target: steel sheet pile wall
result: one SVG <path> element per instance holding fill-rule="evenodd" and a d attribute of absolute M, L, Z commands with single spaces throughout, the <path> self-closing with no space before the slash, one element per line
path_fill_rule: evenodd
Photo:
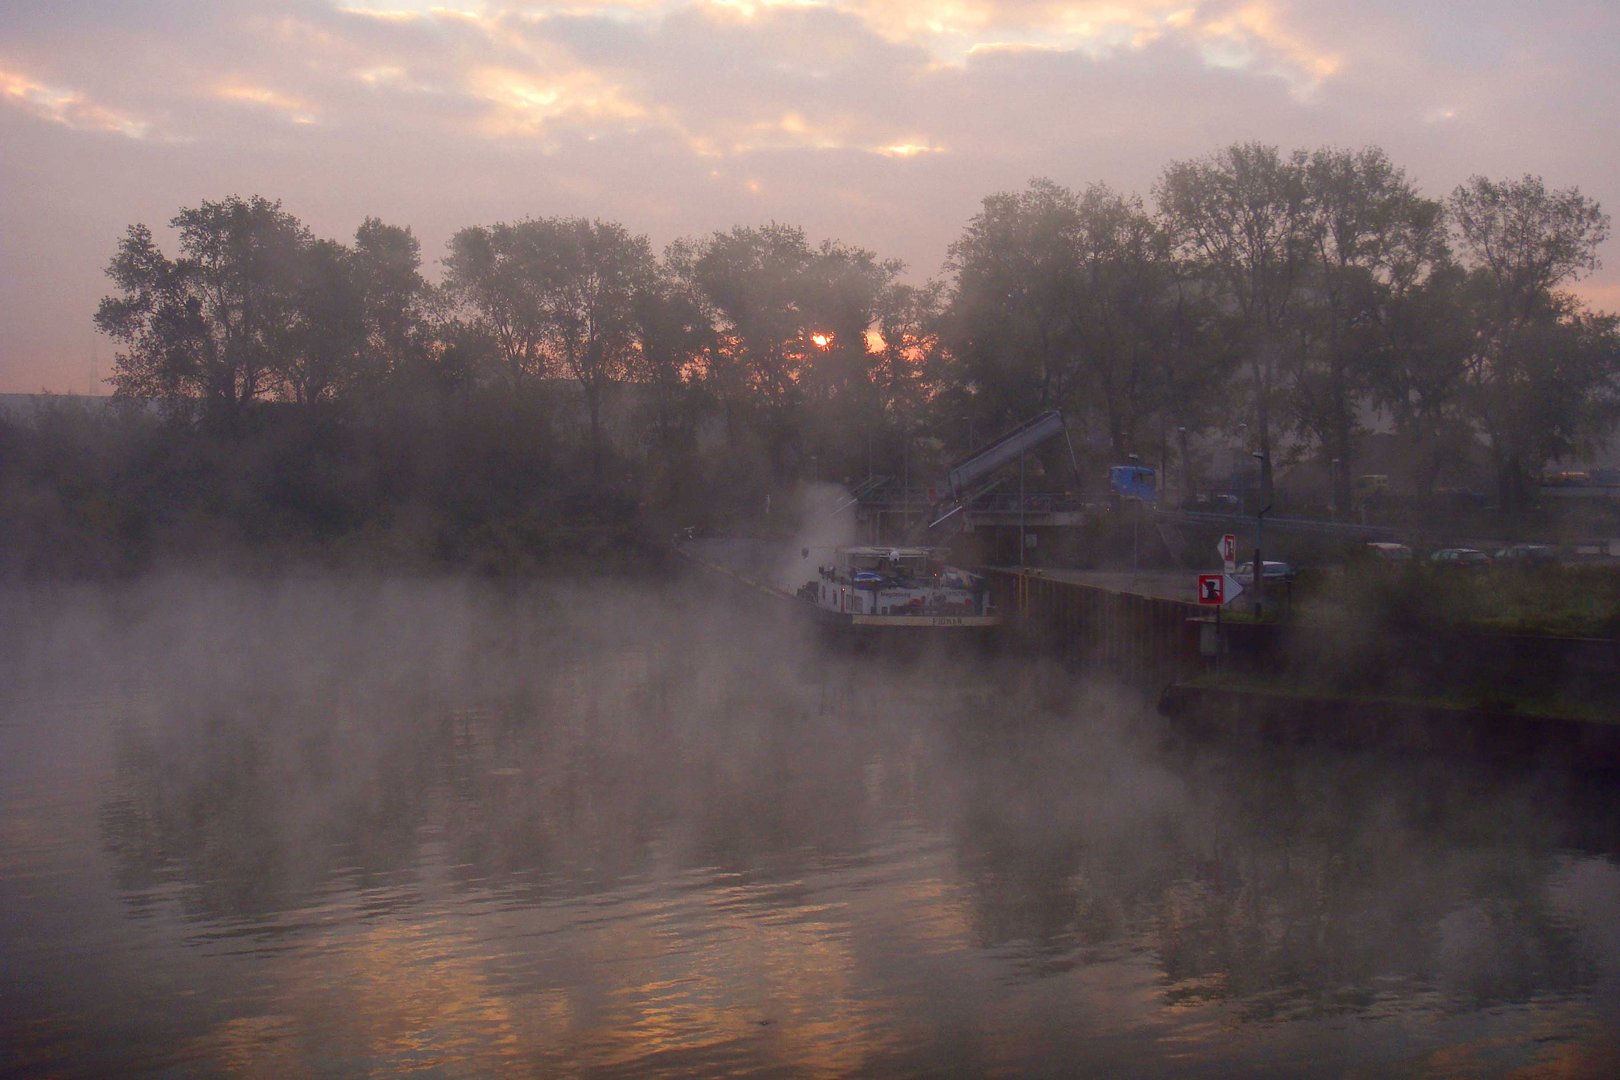
<path fill-rule="evenodd" d="M 1088 670 L 1105 671 L 1125 681 L 1153 687 L 1190 674 L 1200 668 L 1198 624 L 1190 621 L 1202 613 L 1197 605 L 1046 578 L 1038 573 L 996 569 L 990 572 L 994 599 L 1001 612 L 1014 620 L 1023 637 L 1034 646 Z"/>

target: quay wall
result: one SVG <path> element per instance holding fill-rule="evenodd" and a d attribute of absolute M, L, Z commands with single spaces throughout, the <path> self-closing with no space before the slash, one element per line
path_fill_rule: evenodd
<path fill-rule="evenodd" d="M 1528 715 L 1489 705 L 1445 707 L 1397 701 L 1315 697 L 1213 686 L 1171 685 L 1162 693 L 1158 708 L 1189 734 L 1261 739 L 1270 742 L 1378 749 L 1403 753 L 1457 757 L 1521 767 L 1549 767 L 1566 770 L 1611 772 L 1620 769 L 1620 724 L 1584 718 Z"/>
<path fill-rule="evenodd" d="M 1204 666 L 1199 650 L 1200 624 L 1194 621 L 1202 612 L 1197 604 L 1133 594 L 1096 586 L 1044 577 L 1037 571 L 1006 569 L 985 569 L 997 609 L 1012 620 L 1017 634 L 1026 645 L 1090 672 L 1106 673 L 1128 683 L 1154 688 L 1197 673 Z"/>
<path fill-rule="evenodd" d="M 1344 665 L 1346 650 L 1340 636 L 1322 629 L 1243 624 L 1227 624 L 1218 659 L 1201 650 L 1201 636 L 1215 629 L 1200 605 L 1050 578 L 1024 570 L 989 570 L 994 599 L 1024 647 L 1157 694 L 1159 709 L 1186 732 L 1463 757 L 1497 762 L 1610 771 L 1620 768 L 1620 710 L 1608 719 L 1585 707 L 1578 716 L 1542 715 L 1517 709 L 1514 696 L 1562 687 L 1567 701 L 1619 701 L 1615 642 L 1459 635 L 1455 641 L 1421 642 L 1392 637 L 1357 662 L 1368 669 L 1347 668 L 1338 681 L 1356 689 L 1328 696 L 1295 692 L 1288 684 L 1320 663 Z M 1217 672 L 1239 676 L 1248 686 L 1223 685 L 1201 677 Z M 1412 658 L 1427 662 L 1419 675 Z M 1378 697 L 1389 692 L 1414 697 Z"/>

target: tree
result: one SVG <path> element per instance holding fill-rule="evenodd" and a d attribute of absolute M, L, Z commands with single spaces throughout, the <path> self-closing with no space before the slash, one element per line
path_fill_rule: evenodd
<path fill-rule="evenodd" d="M 514 385 L 535 377 L 570 378 L 579 384 L 586 408 L 593 475 L 601 476 L 603 444 L 601 413 L 606 388 L 628 377 L 636 347 L 635 297 L 650 281 L 655 263 L 646 237 L 634 236 L 617 223 L 571 218 L 549 218 L 461 230 L 452 238 L 447 283 L 470 304 L 501 349 Z"/>
<path fill-rule="evenodd" d="M 1230 342 L 1247 367 L 1261 474 L 1261 501 L 1271 501 L 1273 470 L 1273 421 L 1279 403 L 1280 375 L 1308 266 L 1311 236 L 1305 179 L 1306 156 L 1299 151 L 1285 158 L 1273 147 L 1253 143 L 1233 145 L 1205 159 L 1172 163 L 1155 188 L 1160 212 L 1173 243 L 1214 293 Z"/>
<path fill-rule="evenodd" d="M 1206 413 L 1212 360 L 1195 292 L 1184 287 L 1167 232 L 1145 211 L 1141 200 L 1096 183 L 1077 194 L 1048 180 L 1035 180 L 1022 193 L 991 196 L 950 252 L 957 276 L 947 322 L 948 338 L 966 386 L 945 396 L 971 403 L 972 427 L 993 431 L 1045 408 L 1060 407 L 1074 424 L 1091 426 L 1113 462 L 1155 447 L 1167 457 L 1170 428 L 1196 422 Z"/>
<path fill-rule="evenodd" d="M 1356 444 L 1358 403 L 1371 395 L 1380 373 L 1380 354 L 1390 345 L 1385 329 L 1389 310 L 1447 261 L 1442 208 L 1437 202 L 1420 197 L 1405 176 L 1377 147 L 1358 151 L 1318 150 L 1305 163 L 1304 176 L 1310 264 L 1309 287 L 1296 313 L 1297 337 L 1291 364 L 1294 412 L 1300 429 L 1314 436 L 1329 467 L 1335 508 L 1349 507 Z"/>
<path fill-rule="evenodd" d="M 991 194 L 948 251 L 947 268 L 954 278 L 945 324 L 945 338 L 984 430 L 994 430 L 1048 408 L 1067 408 L 1079 385 L 1075 315 L 1070 299 L 1078 269 L 1076 254 L 1081 211 L 1074 193 L 1049 180 L 1035 179 L 1021 192 Z"/>
<path fill-rule="evenodd" d="M 1560 292 L 1560 287 L 1599 267 L 1597 250 L 1609 235 L 1610 218 L 1575 188 L 1550 192 L 1539 176 L 1499 182 L 1476 176 L 1453 191 L 1449 204 L 1461 246 L 1472 259 L 1471 288 L 1477 327 L 1465 368 L 1467 398 L 1472 415 L 1489 442 L 1502 510 L 1516 516 L 1528 507 L 1531 479 L 1547 460 L 1562 457 L 1597 431 L 1597 419 L 1608 415 L 1617 373 L 1612 319 L 1588 317 L 1574 299 Z"/>
<path fill-rule="evenodd" d="M 816 256 L 800 229 L 773 223 L 759 228 L 739 227 L 725 233 L 715 233 L 687 253 L 686 272 L 715 315 L 720 340 L 712 379 L 726 408 L 728 424 L 734 428 L 742 417 L 757 417 L 774 472 L 782 476 L 792 471 L 803 456 L 798 427 L 805 389 L 803 379 L 813 345 L 806 307 L 806 276 Z"/>
<path fill-rule="evenodd" d="M 364 296 L 356 277 L 354 255 L 336 241 L 316 240 L 304 247 L 288 325 L 273 363 L 283 397 L 302 405 L 328 401 L 340 395 L 355 382 L 366 337 Z"/>
<path fill-rule="evenodd" d="M 466 227 L 458 231 L 449 242 L 445 281 L 446 291 L 473 312 L 474 323 L 496 346 L 503 361 L 508 384 L 513 391 L 544 372 L 543 338 L 546 331 L 545 284 L 552 274 L 545 249 L 546 224 L 528 220 L 521 223 Z"/>
<path fill-rule="evenodd" d="M 1425 276 L 1406 287 L 1393 289 L 1385 298 L 1380 314 L 1381 341 L 1373 378 L 1372 399 L 1390 410 L 1396 428 L 1407 440 L 1411 474 L 1418 493 L 1427 496 L 1444 471 L 1466 465 L 1473 442 L 1473 425 L 1465 409 L 1467 361 L 1472 347 L 1472 310 L 1467 299 L 1467 273 L 1447 257 Z"/>
<path fill-rule="evenodd" d="M 1504 317 L 1534 316 L 1561 286 L 1599 268 L 1597 252 L 1610 234 L 1610 217 L 1573 187 L 1558 191 L 1548 191 L 1542 178 L 1528 175 L 1516 181 L 1493 181 L 1477 175 L 1453 191 L 1449 207 L 1463 246 L 1492 280 L 1495 304 Z"/>
<path fill-rule="evenodd" d="M 1120 194 L 1101 184 L 1090 186 L 1079 199 L 1076 238 L 1077 271 L 1070 283 L 1069 300 L 1077 339 L 1080 376 L 1100 416 L 1115 462 L 1147 446 L 1149 424 L 1156 416 L 1162 428 L 1171 412 L 1185 413 L 1184 401 L 1196 396 L 1200 351 L 1175 340 L 1184 299 L 1178 284 L 1167 236 L 1145 212 L 1140 198 Z"/>
<path fill-rule="evenodd" d="M 420 245 L 408 227 L 388 225 L 375 217 L 367 217 L 356 231 L 353 249 L 353 274 L 362 299 L 364 326 L 363 366 L 367 377 L 374 382 L 400 373 L 408 363 L 424 355 L 424 333 L 427 310 L 428 287 L 421 274 Z"/>
<path fill-rule="evenodd" d="M 550 368 L 573 378 L 581 387 L 587 412 L 593 477 L 601 480 L 603 445 L 601 411 L 607 387 L 628 378 L 638 352 L 636 297 L 651 285 L 655 263 L 647 238 L 631 234 L 619 224 L 575 218 L 551 220 L 549 230 L 553 244 L 552 275 L 545 288 L 546 331 L 543 338 Z"/>
<path fill-rule="evenodd" d="M 679 446 L 689 445 L 695 433 L 699 398 L 718 345 L 711 315 L 691 284 L 681 279 L 670 264 L 679 255 L 669 255 L 635 299 L 635 317 L 639 348 L 632 371 L 632 379 L 650 390 L 651 429 L 659 460 L 666 463 Z"/>
<path fill-rule="evenodd" d="M 181 256 L 171 261 L 157 247 L 147 226 L 131 225 L 107 269 L 120 294 L 102 299 L 95 317 L 96 327 L 126 347 L 117 354 L 112 380 L 118 396 L 201 404 L 206 410 L 233 417 L 277 389 L 277 361 L 285 355 L 311 238 L 302 224 L 278 203 L 256 196 L 246 200 L 235 196 L 181 211 L 170 223 L 179 231 Z"/>
<path fill-rule="evenodd" d="M 806 267 L 802 284 L 804 353 L 803 392 L 805 413 L 802 423 L 811 452 L 822 462 L 836 469 L 835 475 L 855 475 L 870 460 L 874 436 L 884 425 L 885 416 L 876 379 L 878 361 L 869 334 L 878 323 L 902 264 L 880 259 L 871 251 L 832 241 L 824 241 Z"/>
<path fill-rule="evenodd" d="M 931 425 L 937 433 L 957 428 L 972 401 L 946 391 L 952 384 L 941 371 L 952 363 L 942 344 L 940 325 L 946 298 L 943 284 L 932 280 L 921 287 L 893 282 L 880 296 L 875 329 L 879 344 L 873 360 L 872 383 L 881 415 L 887 419 L 886 427 L 899 430 L 915 429 L 926 405 L 934 405 Z M 962 449 L 971 449 L 963 439 Z"/>

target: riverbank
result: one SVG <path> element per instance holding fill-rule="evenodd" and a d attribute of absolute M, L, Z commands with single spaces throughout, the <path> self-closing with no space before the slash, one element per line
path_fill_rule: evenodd
<path fill-rule="evenodd" d="M 1468 704 L 1436 698 L 1321 693 L 1300 687 L 1251 678 L 1209 676 L 1169 685 L 1160 695 L 1158 709 L 1189 733 L 1256 738 L 1264 741 L 1381 749 L 1426 755 L 1459 756 L 1496 763 L 1605 771 L 1620 770 L 1620 719 L 1579 702 L 1538 702 L 1525 709 L 1508 700 Z"/>

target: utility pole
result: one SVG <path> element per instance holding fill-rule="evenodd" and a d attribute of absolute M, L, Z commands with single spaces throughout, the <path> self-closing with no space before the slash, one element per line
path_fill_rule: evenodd
<path fill-rule="evenodd" d="M 1019 484 L 1018 545 L 1019 549 L 1018 556 L 1020 570 L 1024 569 L 1026 549 L 1025 518 L 1025 454 L 1021 449 L 1019 457 Z"/>
<path fill-rule="evenodd" d="M 1178 426 L 1177 430 L 1178 440 L 1178 447 L 1181 458 L 1183 478 L 1182 505 L 1187 505 L 1189 500 L 1196 494 L 1193 484 L 1191 462 L 1188 449 L 1188 435 L 1186 426 Z"/>
<path fill-rule="evenodd" d="M 1257 511 L 1257 532 L 1253 563 L 1254 592 L 1253 601 L 1253 611 L 1256 616 L 1261 615 L 1264 596 L 1264 587 L 1262 545 L 1263 523 L 1264 516 L 1272 509 L 1269 504 Z"/>
<path fill-rule="evenodd" d="M 1134 503 L 1133 514 L 1133 555 L 1132 578 L 1133 583 L 1137 580 L 1139 569 L 1139 533 L 1141 497 L 1139 488 L 1137 492 L 1132 498 Z M 1140 463 L 1139 455 L 1133 453 L 1128 455 L 1128 459 L 1134 467 Z M 1136 476 L 1133 472 L 1133 482 Z"/>
<path fill-rule="evenodd" d="M 1269 503 L 1256 511 L 1257 520 L 1256 541 L 1253 564 L 1253 584 L 1254 588 L 1253 607 L 1254 615 L 1259 616 L 1262 612 L 1264 597 L 1263 558 L 1262 552 L 1263 544 L 1263 518 L 1272 508 Z M 1256 451 L 1251 455 L 1259 461 L 1263 481 L 1267 454 L 1263 451 Z"/>

